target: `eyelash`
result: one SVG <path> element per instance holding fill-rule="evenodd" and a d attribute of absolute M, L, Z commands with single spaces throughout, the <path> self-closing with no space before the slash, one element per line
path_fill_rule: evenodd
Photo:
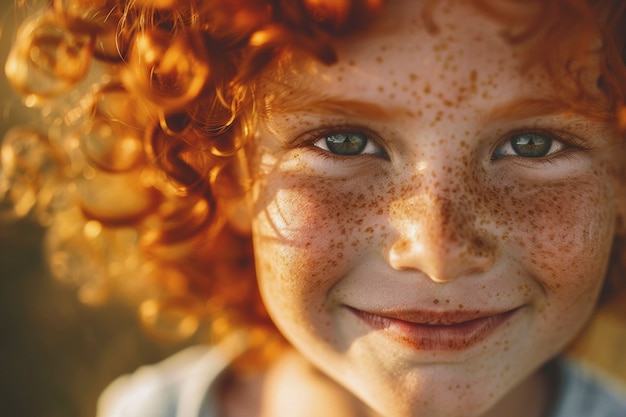
<path fill-rule="evenodd" d="M 366 128 L 349 126 L 332 126 L 306 133 L 297 141 L 296 146 L 300 146 L 305 145 L 319 151 L 322 155 L 331 158 L 351 158 L 368 156 L 389 159 L 388 153 L 383 145 L 381 145 L 382 140 L 373 132 Z M 354 135 L 361 136 L 367 140 L 365 147 L 361 152 L 373 146 L 376 150 L 365 153 L 360 153 L 352 155 L 344 155 L 331 151 L 325 143 L 321 146 L 317 144 L 331 137 L 340 135 Z"/>
<path fill-rule="evenodd" d="M 549 163 L 554 163 L 557 158 L 574 156 L 570 151 L 591 149 L 582 140 L 569 133 L 562 131 L 552 131 L 540 129 L 519 129 L 507 133 L 505 137 L 491 153 L 491 161 L 497 161 L 510 158 L 515 158 L 527 161 Z M 322 156 L 329 158 L 351 158 L 367 156 L 380 157 L 389 160 L 389 155 L 381 142 L 383 142 L 375 133 L 362 127 L 344 126 L 332 126 L 306 133 L 297 141 L 296 146 L 306 145 L 319 151 Z M 552 141 L 547 154 L 535 157 L 524 156 L 512 153 L 497 155 L 497 151 L 507 146 L 512 149 L 511 141 L 516 137 L 525 135 L 547 138 Z M 344 155 L 331 151 L 325 143 L 323 147 L 317 144 L 331 137 L 339 135 L 357 135 L 362 136 L 369 142 L 365 147 L 376 146 L 377 152 L 360 153 L 352 155 Z M 555 144 L 559 149 L 552 151 Z"/>
<path fill-rule="evenodd" d="M 507 133 L 505 139 L 491 152 L 491 160 L 496 161 L 509 158 L 516 158 L 529 161 L 540 162 L 548 162 L 553 163 L 555 158 L 566 157 L 572 157 L 571 151 L 580 150 L 589 150 L 589 147 L 580 139 L 566 132 L 562 131 L 532 130 L 524 130 L 520 129 Z M 525 135 L 530 136 L 547 138 L 552 142 L 547 154 L 533 157 L 527 157 L 517 154 L 512 143 L 513 138 L 524 136 Z M 498 151 L 508 146 L 514 152 L 497 156 Z M 551 150 L 556 146 L 560 147 L 556 151 Z"/>

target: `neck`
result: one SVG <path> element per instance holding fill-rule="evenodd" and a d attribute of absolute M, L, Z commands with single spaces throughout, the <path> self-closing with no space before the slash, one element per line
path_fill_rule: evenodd
<path fill-rule="evenodd" d="M 319 371 L 297 353 L 289 352 L 282 356 L 263 371 L 258 373 L 233 376 L 222 394 L 221 415 L 225 417 L 351 417 L 382 417 L 373 411 L 341 386 Z M 482 417 L 548 417 L 557 385 L 555 373 L 550 371 L 549 367 L 544 367 L 528 377 L 509 393 Z"/>
<path fill-rule="evenodd" d="M 233 375 L 228 381 L 221 394 L 220 415 L 227 417 L 334 417 L 380 417 L 337 383 L 319 371 L 297 353 L 289 352 L 282 356 L 263 371 L 255 374 Z"/>

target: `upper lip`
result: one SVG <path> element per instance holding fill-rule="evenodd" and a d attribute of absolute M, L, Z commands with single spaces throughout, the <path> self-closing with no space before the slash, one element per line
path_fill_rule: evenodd
<path fill-rule="evenodd" d="M 463 324 L 475 320 L 496 316 L 514 311 L 516 308 L 501 310 L 490 310 L 492 311 L 467 309 L 461 310 L 431 311 L 425 310 L 390 310 L 368 311 L 350 307 L 358 313 L 358 312 L 389 319 L 399 320 L 410 323 L 416 324 L 438 326 Z"/>

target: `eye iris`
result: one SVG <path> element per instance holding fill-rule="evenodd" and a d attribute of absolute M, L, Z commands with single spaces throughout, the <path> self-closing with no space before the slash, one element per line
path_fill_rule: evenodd
<path fill-rule="evenodd" d="M 362 135 L 353 133 L 339 133 L 337 134 L 333 134 L 326 137 L 326 145 L 331 152 L 341 155 L 358 155 L 366 148 L 368 141 L 366 137 Z"/>
<path fill-rule="evenodd" d="M 543 135 L 531 134 L 522 134 L 512 137 L 510 141 L 512 147 L 519 156 L 531 158 L 543 157 L 548 154 L 552 146 L 552 139 Z"/>

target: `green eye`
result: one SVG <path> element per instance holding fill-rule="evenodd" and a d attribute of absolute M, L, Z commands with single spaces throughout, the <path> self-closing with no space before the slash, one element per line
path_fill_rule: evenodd
<path fill-rule="evenodd" d="M 548 154 L 552 147 L 553 140 L 551 138 L 541 135 L 530 133 L 513 136 L 510 140 L 511 146 L 518 156 L 529 158 L 536 158 L 545 156 Z"/>
<path fill-rule="evenodd" d="M 493 152 L 492 160 L 496 160 L 508 156 L 513 156 L 521 158 L 541 158 L 558 152 L 566 148 L 566 145 L 548 135 L 539 133 L 529 133 L 522 133 L 511 135 L 506 142 Z"/>
<path fill-rule="evenodd" d="M 357 156 L 367 154 L 382 155 L 386 154 L 380 146 L 363 134 L 352 132 L 340 132 L 326 135 L 316 141 L 313 145 L 332 154 L 343 156 Z"/>
<path fill-rule="evenodd" d="M 353 133 L 340 133 L 336 134 L 330 135 L 325 138 L 326 144 L 330 151 L 339 155 L 358 155 L 364 150 L 368 143 L 368 139 L 362 135 Z"/>

